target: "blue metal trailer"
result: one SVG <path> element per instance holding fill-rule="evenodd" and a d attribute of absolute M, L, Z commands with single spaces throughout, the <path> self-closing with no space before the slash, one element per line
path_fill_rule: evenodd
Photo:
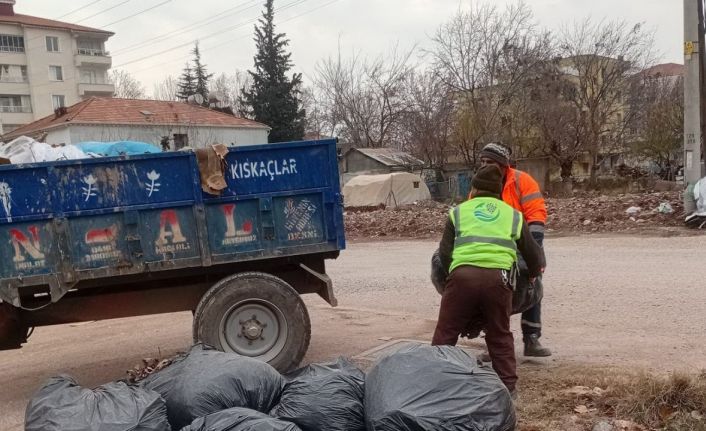
<path fill-rule="evenodd" d="M 300 294 L 317 293 L 335 307 L 331 281 L 325 273 L 325 259 L 336 258 L 345 245 L 344 231 L 335 139 L 231 148 L 225 158 L 226 187 L 219 196 L 203 193 L 197 160 L 193 151 L 31 164 L 0 166 L 0 346 L 18 349 L 26 340 L 29 328 L 54 324 L 190 310 L 194 312 L 193 338 L 226 350 L 268 361 L 282 371 L 296 367 L 306 352 L 310 337 L 310 320 Z"/>

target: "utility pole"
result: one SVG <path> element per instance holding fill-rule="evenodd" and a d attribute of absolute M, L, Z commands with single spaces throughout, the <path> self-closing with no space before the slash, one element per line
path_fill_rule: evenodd
<path fill-rule="evenodd" d="M 702 143 L 703 137 L 702 133 L 703 99 L 703 54 L 704 45 L 703 6 L 703 0 L 684 0 L 684 58 L 685 64 L 684 95 L 684 178 L 687 190 L 691 190 L 696 182 L 704 176 L 704 168 L 702 160 Z M 695 210 L 693 195 L 687 193 L 684 197 L 685 210 L 687 214 Z"/>

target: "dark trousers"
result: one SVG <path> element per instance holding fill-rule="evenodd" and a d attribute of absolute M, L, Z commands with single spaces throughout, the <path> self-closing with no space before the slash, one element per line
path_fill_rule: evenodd
<path fill-rule="evenodd" d="M 539 337 L 541 337 L 541 330 L 542 326 L 541 321 L 541 300 L 533 307 L 522 313 L 521 318 L 521 325 L 523 336 L 525 339 L 529 336 L 535 334 Z M 532 236 L 539 245 L 543 247 L 544 232 L 531 232 Z"/>
<path fill-rule="evenodd" d="M 470 266 L 462 266 L 457 268 L 450 274 L 442 297 L 438 320 L 432 342 L 433 345 L 456 345 L 459 336 L 474 322 L 483 321 L 486 334 L 486 342 L 493 367 L 500 378 L 510 391 L 514 390 L 517 380 L 513 333 L 510 330 L 510 317 L 512 310 L 512 291 L 503 283 L 500 270 L 487 269 Z"/>

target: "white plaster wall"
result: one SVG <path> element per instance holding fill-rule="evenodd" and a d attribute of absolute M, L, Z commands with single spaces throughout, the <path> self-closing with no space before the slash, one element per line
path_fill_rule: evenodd
<path fill-rule="evenodd" d="M 146 142 L 159 146 L 163 136 L 169 136 L 171 145 L 173 145 L 173 134 L 187 134 L 189 138 L 189 143 L 192 148 L 202 148 L 214 143 L 241 145 L 266 144 L 268 133 L 266 129 L 261 129 L 185 126 L 108 126 L 74 125 L 69 127 L 70 135 L 68 140 L 72 143 L 76 143 L 84 141 L 106 141 L 129 140 Z"/>
<path fill-rule="evenodd" d="M 75 65 L 75 41 L 68 31 L 25 27 L 25 46 L 27 57 L 28 74 L 32 96 L 32 104 L 35 119 L 42 118 L 53 113 L 52 95 L 64 95 L 66 107 L 80 101 L 77 84 L 79 77 L 78 70 Z M 59 52 L 47 52 L 45 36 L 59 37 Z M 63 81 L 53 81 L 49 79 L 49 65 L 62 67 Z"/>
<path fill-rule="evenodd" d="M 70 134 L 68 128 L 64 128 L 60 129 L 56 129 L 51 131 L 47 133 L 47 138 L 46 136 L 45 142 L 51 145 L 66 144 L 71 143 Z"/>

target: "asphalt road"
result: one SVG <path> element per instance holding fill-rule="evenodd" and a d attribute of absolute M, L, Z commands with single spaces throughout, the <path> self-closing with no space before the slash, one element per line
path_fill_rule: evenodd
<path fill-rule="evenodd" d="M 705 343 L 706 303 L 703 290 L 706 286 L 705 239 L 701 237 L 660 238 L 629 236 L 548 238 L 546 245 L 549 266 L 545 275 L 544 342 L 556 352 L 549 361 L 583 362 L 665 370 L 697 370 L 706 367 Z M 402 338 L 429 339 L 433 330 L 440 298 L 428 281 L 430 256 L 437 244 L 430 241 L 355 242 L 327 269 L 334 281 L 340 307 L 333 310 L 317 297 L 307 297 L 313 327 L 312 342 L 305 361 L 321 361 L 341 355 L 352 356 L 392 339 Z M 93 386 L 126 376 L 124 372 L 145 357 L 166 356 L 187 348 L 191 341 L 191 313 L 170 314 L 38 328 L 22 350 L 0 352 L 0 430 L 21 430 L 26 402 L 47 377 L 61 373 L 73 375 L 82 385 Z M 514 317 L 513 328 L 519 331 L 519 322 Z"/>

